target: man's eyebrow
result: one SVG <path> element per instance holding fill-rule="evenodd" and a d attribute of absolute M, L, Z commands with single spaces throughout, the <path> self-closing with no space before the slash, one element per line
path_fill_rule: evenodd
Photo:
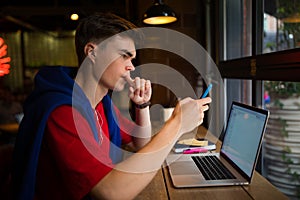
<path fill-rule="evenodd" d="M 134 55 L 129 51 L 125 49 L 121 49 L 120 51 L 121 51 L 127 55 L 132 58 L 136 58 L 132 56 Z"/>

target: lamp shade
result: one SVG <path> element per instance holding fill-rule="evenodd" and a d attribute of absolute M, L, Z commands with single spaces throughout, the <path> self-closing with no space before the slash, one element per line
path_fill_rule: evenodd
<path fill-rule="evenodd" d="M 166 24 L 174 22 L 177 20 L 175 13 L 172 9 L 161 1 L 155 1 L 154 5 L 148 8 L 144 15 L 143 20 L 144 23 L 154 25 Z"/>

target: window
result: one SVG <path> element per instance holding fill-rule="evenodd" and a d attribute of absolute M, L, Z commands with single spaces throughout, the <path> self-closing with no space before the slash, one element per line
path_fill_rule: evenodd
<path fill-rule="evenodd" d="M 299 100 L 295 103 L 290 104 L 290 100 L 284 101 L 277 101 L 282 96 L 286 99 L 290 96 L 298 96 L 300 92 L 299 88 L 300 60 L 300 21 L 299 15 L 296 11 L 300 9 L 300 1 L 294 0 L 226 0 L 219 1 L 220 21 L 220 28 L 221 26 L 220 36 L 221 46 L 225 46 L 220 52 L 220 58 L 219 67 L 226 84 L 227 104 L 230 105 L 232 100 L 236 100 L 256 106 L 264 107 L 270 110 L 270 117 L 262 150 L 262 158 L 258 165 L 257 169 L 280 190 L 291 198 L 299 198 L 299 187 L 292 181 L 299 179 L 299 174 L 295 167 L 299 167 L 299 163 L 295 163 L 286 155 L 293 155 L 298 149 L 291 148 L 291 145 L 299 149 L 300 143 L 298 139 L 300 132 L 296 126 L 290 134 L 290 129 L 287 125 L 294 124 L 298 125 L 300 121 L 300 113 Z M 278 119 L 282 112 L 293 112 L 288 114 L 288 119 Z M 279 160 L 273 160 L 269 157 L 276 158 Z M 283 106 L 286 110 L 280 111 Z M 278 172 L 279 168 L 285 171 Z M 279 108 L 274 108 L 275 103 Z M 288 121 L 292 115 L 292 121 Z M 289 144 L 283 143 L 288 140 Z"/>
<path fill-rule="evenodd" d="M 300 1 L 294 0 L 277 0 L 279 1 L 271 0 L 264 0 L 264 29 L 263 35 L 264 33 L 263 48 L 263 53 L 266 53 L 285 50 L 290 49 L 298 48 L 300 44 L 300 17 L 299 13 L 300 5 Z"/>
<path fill-rule="evenodd" d="M 224 17 L 220 17 L 223 27 L 221 36 L 220 41 L 223 41 L 223 51 L 221 51 L 221 58 L 220 69 L 222 76 L 226 79 L 224 79 L 226 95 L 227 98 L 225 108 L 229 109 L 232 101 L 239 101 L 250 104 L 252 103 L 252 80 L 247 78 L 248 73 L 248 69 L 240 65 L 245 65 L 243 60 L 240 64 L 239 59 L 243 58 L 245 59 L 249 58 L 252 54 L 253 42 L 252 19 L 251 15 L 252 11 L 252 6 L 251 1 L 233 0 L 228 0 L 224 1 L 220 1 L 219 9 L 225 13 L 219 14 Z"/>

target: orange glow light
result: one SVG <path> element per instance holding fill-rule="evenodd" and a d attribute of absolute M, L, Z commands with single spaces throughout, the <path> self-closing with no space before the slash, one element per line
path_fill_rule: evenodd
<path fill-rule="evenodd" d="M 9 74 L 9 70 L 10 66 L 9 62 L 11 61 L 11 58 L 5 55 L 7 55 L 7 46 L 4 41 L 4 39 L 0 37 L 0 76 L 5 76 L 3 75 Z"/>

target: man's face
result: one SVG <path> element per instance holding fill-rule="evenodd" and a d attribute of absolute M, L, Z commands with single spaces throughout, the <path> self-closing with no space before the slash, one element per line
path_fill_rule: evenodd
<path fill-rule="evenodd" d="M 98 46 L 97 50 L 97 54 L 95 62 L 96 66 L 103 70 L 99 71 L 96 73 L 103 72 L 99 82 L 100 86 L 105 88 L 119 91 L 124 89 L 124 86 L 126 83 L 125 77 L 130 75 L 130 71 L 132 71 L 135 69 L 132 63 L 132 61 L 136 56 L 135 46 L 133 40 L 127 37 L 116 36 L 111 39 L 103 46 Z"/>

